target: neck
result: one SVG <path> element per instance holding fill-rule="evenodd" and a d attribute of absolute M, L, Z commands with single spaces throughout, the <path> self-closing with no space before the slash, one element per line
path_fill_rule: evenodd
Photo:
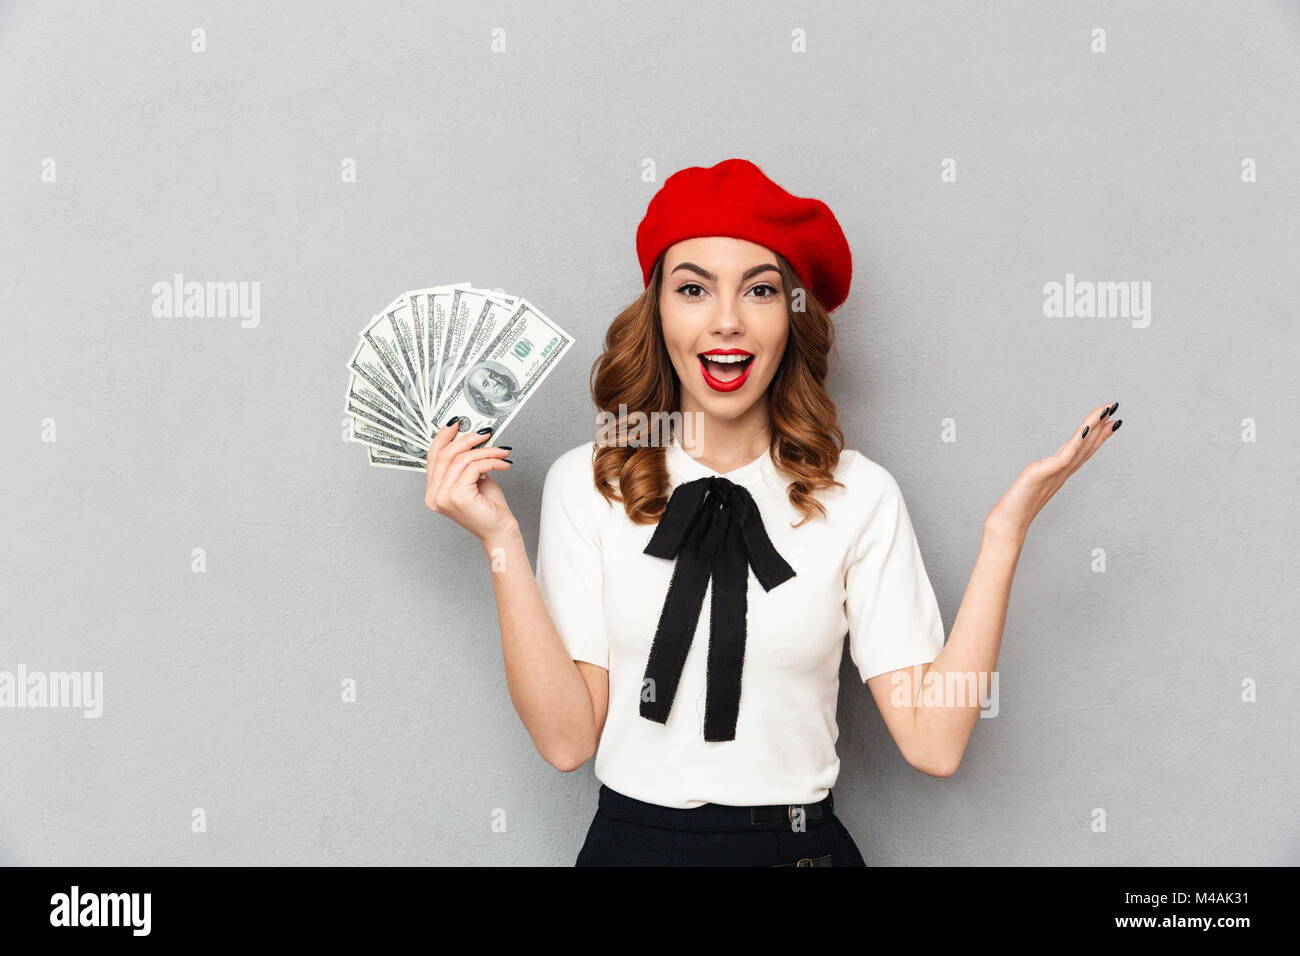
<path fill-rule="evenodd" d="M 771 441 L 767 396 L 765 395 L 737 418 L 722 419 L 709 415 L 684 394 L 682 404 L 684 436 L 680 442 L 688 454 L 707 467 L 719 472 L 727 472 L 750 463 L 768 452 Z"/>

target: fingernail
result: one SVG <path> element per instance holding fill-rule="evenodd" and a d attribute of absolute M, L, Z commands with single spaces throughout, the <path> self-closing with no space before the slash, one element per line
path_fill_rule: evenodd
<path fill-rule="evenodd" d="M 504 458 L 503 461 L 513 464 L 513 463 L 512 459 L 508 458 Z"/>
<path fill-rule="evenodd" d="M 1090 426 L 1085 426 L 1082 433 L 1080 437 L 1085 439 Z"/>
<path fill-rule="evenodd" d="M 1107 406 L 1099 416 L 1099 423 L 1105 419 L 1110 412 L 1110 408 Z"/>
<path fill-rule="evenodd" d="M 1109 414 L 1113 416 L 1119 405 L 1118 400 L 1109 410 Z"/>
<path fill-rule="evenodd" d="M 491 434 L 494 429 L 488 427 L 477 430 L 477 434 L 484 435 Z"/>
<path fill-rule="evenodd" d="M 1115 420 L 1112 425 L 1112 432 L 1118 429 L 1122 423 L 1122 420 Z"/>
<path fill-rule="evenodd" d="M 500 448 L 500 449 L 509 451 L 512 450 L 512 446 L 507 446 L 501 445 L 496 447 Z"/>
<path fill-rule="evenodd" d="M 443 426 L 445 427 L 450 426 L 458 421 L 458 417 L 453 417 Z"/>

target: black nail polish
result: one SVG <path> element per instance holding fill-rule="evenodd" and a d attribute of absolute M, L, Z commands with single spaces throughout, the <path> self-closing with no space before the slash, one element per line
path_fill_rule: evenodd
<path fill-rule="evenodd" d="M 493 429 L 488 427 L 477 430 L 477 434 L 483 435 L 487 435 L 492 433 Z"/>
<path fill-rule="evenodd" d="M 504 458 L 503 461 L 513 464 L 513 461 L 509 458 Z"/>
<path fill-rule="evenodd" d="M 1090 426 L 1085 426 L 1082 433 L 1080 437 L 1085 439 Z"/>
<path fill-rule="evenodd" d="M 1118 429 L 1122 423 L 1122 420 L 1115 420 L 1112 425 L 1112 432 Z"/>
<path fill-rule="evenodd" d="M 448 421 L 444 427 L 450 426 L 458 421 L 458 417 L 453 417 Z"/>
<path fill-rule="evenodd" d="M 512 446 L 507 446 L 501 445 L 503 446 L 496 446 L 501 449 L 509 451 L 512 450 Z"/>
<path fill-rule="evenodd" d="M 1113 416 L 1119 405 L 1118 400 L 1109 410 L 1108 414 Z"/>
<path fill-rule="evenodd" d="M 1103 421 L 1107 416 L 1110 412 L 1110 408 L 1107 406 L 1099 416 L 1099 423 Z"/>

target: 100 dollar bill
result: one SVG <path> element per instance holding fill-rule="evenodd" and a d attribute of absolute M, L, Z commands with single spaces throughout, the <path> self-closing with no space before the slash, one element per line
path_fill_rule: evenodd
<path fill-rule="evenodd" d="M 436 403 L 442 382 L 440 374 L 453 294 L 458 289 L 470 289 L 470 282 L 446 285 L 411 291 L 406 294 L 411 303 L 417 326 L 423 326 L 425 351 L 421 358 L 425 379 L 427 407 L 432 409 Z"/>
<path fill-rule="evenodd" d="M 519 297 L 511 316 L 502 323 L 491 340 L 449 385 L 444 385 L 432 419 L 433 428 L 442 428 L 454 417 L 459 419 L 459 432 L 491 428 L 494 432 L 480 448 L 492 445 L 573 343 L 573 339 L 525 299 Z"/>
<path fill-rule="evenodd" d="M 406 471 L 425 472 L 427 465 L 426 461 L 422 459 L 415 459 L 371 446 L 367 446 L 370 464 L 377 467 L 393 468 Z"/>

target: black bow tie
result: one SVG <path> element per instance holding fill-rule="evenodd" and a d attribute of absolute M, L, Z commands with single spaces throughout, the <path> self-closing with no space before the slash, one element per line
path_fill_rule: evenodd
<path fill-rule="evenodd" d="M 746 639 L 748 568 L 767 592 L 796 574 L 771 544 L 755 504 L 747 489 L 720 476 L 710 476 L 679 485 L 673 492 L 662 517 L 644 552 L 655 557 L 677 558 L 644 675 L 653 700 L 641 699 L 640 712 L 643 717 L 666 724 L 697 624 L 709 577 L 713 580 L 708 658 L 704 738 L 710 741 L 734 740 Z"/>

